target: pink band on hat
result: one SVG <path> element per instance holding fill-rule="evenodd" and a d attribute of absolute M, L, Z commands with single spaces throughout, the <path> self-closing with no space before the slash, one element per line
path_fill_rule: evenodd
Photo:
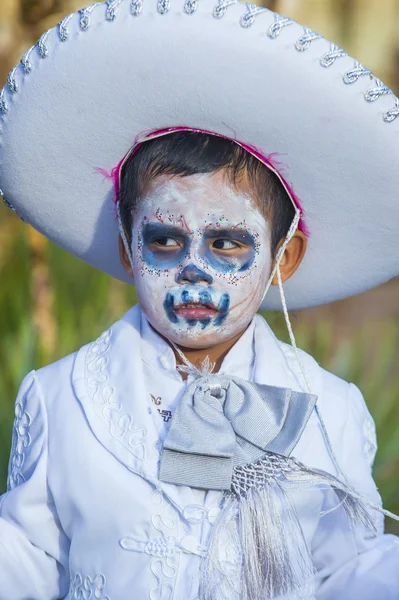
<path fill-rule="evenodd" d="M 119 202 L 120 186 L 120 178 L 123 165 L 129 161 L 141 147 L 143 143 L 152 139 L 176 132 L 184 131 L 188 131 L 217 136 L 234 142 L 240 146 L 255 157 L 277 175 L 296 209 L 300 211 L 300 218 L 298 228 L 307 238 L 311 235 L 304 221 L 304 211 L 297 195 L 292 187 L 281 173 L 284 168 L 284 164 L 274 158 L 279 153 L 273 153 L 269 155 L 264 155 L 261 150 L 253 146 L 221 134 L 201 129 L 185 126 L 175 126 L 177 127 L 162 128 L 145 133 L 143 132 L 137 135 L 133 145 L 126 154 L 110 172 L 101 167 L 95 167 L 95 171 L 102 174 L 106 179 L 112 179 L 115 193 L 114 200 L 116 206 Z"/>

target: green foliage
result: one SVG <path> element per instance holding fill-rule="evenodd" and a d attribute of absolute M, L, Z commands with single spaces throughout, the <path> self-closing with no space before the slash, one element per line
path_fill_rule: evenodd
<path fill-rule="evenodd" d="M 43 356 L 32 317 L 31 273 L 32 259 L 26 236 L 26 226 L 16 228 L 17 233 L 9 247 L 0 247 L 0 365 L 0 493 L 5 490 L 8 459 L 10 447 L 15 397 L 22 378 L 32 369 L 70 353 L 92 340 L 136 302 L 134 288 L 117 283 L 50 243 L 47 262 L 50 282 L 54 293 L 54 315 L 57 326 L 57 344 L 53 356 Z M 399 372 L 396 365 L 399 352 L 399 328 L 396 320 L 365 326 L 349 340 L 340 341 L 337 345 L 332 324 L 318 321 L 315 325 L 297 323 L 293 320 L 298 346 L 311 353 L 322 366 L 347 380 L 355 383 L 362 391 L 376 423 L 379 446 L 374 474 L 387 509 L 399 513 L 399 505 L 397 477 L 399 470 L 399 418 L 398 414 L 399 396 Z M 279 313 L 267 313 L 266 318 L 279 338 L 288 341 L 284 320 Z M 387 521 L 387 529 L 399 534 L 399 524 Z M 0 209 L 0 225 L 3 225 L 5 212 Z"/>

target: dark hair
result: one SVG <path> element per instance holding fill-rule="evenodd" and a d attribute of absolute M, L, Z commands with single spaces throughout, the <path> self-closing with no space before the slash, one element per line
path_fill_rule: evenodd
<path fill-rule="evenodd" d="M 253 186 L 254 194 L 260 209 L 266 218 L 270 218 L 272 223 L 271 249 L 273 256 L 279 243 L 286 235 L 295 215 L 295 210 L 290 198 L 276 174 L 269 169 L 255 157 L 233 141 L 213 135 L 188 131 L 176 132 L 146 141 L 124 165 L 121 172 L 120 203 L 120 213 L 123 226 L 130 243 L 134 212 L 140 199 L 144 196 L 151 180 L 157 176 L 164 175 L 183 177 L 195 174 L 212 173 L 225 169 L 232 183 L 236 183 L 239 176 L 246 172 L 250 182 Z"/>

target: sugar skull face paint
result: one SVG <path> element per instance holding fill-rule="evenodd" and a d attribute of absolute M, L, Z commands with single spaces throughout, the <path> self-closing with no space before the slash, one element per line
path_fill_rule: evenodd
<path fill-rule="evenodd" d="M 244 183 L 233 186 L 221 172 L 177 178 L 162 176 L 155 179 L 135 212 L 132 239 L 133 273 L 139 302 L 150 323 L 158 332 L 179 345 L 192 348 L 206 348 L 230 339 L 245 329 L 258 309 L 272 266 L 270 247 L 270 226 L 257 207 Z"/>

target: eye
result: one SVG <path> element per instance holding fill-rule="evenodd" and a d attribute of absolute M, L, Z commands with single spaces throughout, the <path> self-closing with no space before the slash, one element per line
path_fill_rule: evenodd
<path fill-rule="evenodd" d="M 233 241 L 226 239 L 218 239 L 214 241 L 212 245 L 214 249 L 221 250 L 228 250 L 241 248 L 239 244 Z"/>
<path fill-rule="evenodd" d="M 173 238 L 164 236 L 159 236 L 161 237 L 154 238 L 151 243 L 159 247 L 167 248 L 171 249 L 173 248 L 180 247 L 179 243 Z"/>

